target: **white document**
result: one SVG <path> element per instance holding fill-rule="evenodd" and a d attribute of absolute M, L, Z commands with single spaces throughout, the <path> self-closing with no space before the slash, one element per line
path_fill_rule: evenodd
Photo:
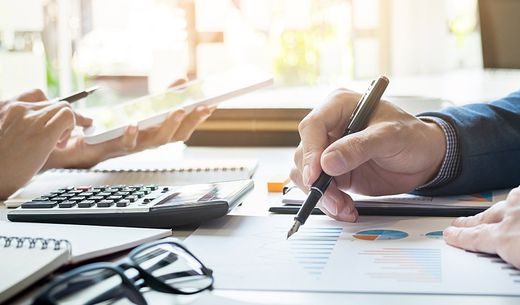
<path fill-rule="evenodd" d="M 301 229 L 287 241 L 286 234 L 293 222 L 293 216 L 246 217 L 242 216 L 227 216 L 204 225 L 185 241 L 187 245 L 206 265 L 214 270 L 216 288 L 229 289 L 302 291 L 357 292 L 458 294 L 493 295 L 520 295 L 520 272 L 497 257 L 467 252 L 447 245 L 442 238 L 442 230 L 451 223 L 452 218 L 382 217 L 361 217 L 356 224 L 338 222 L 323 216 L 312 215 Z"/>
<path fill-rule="evenodd" d="M 482 207 L 487 208 L 500 201 L 505 200 L 510 190 L 503 190 L 489 191 L 473 194 L 457 196 L 447 196 L 439 197 L 421 196 L 410 194 L 404 194 L 381 196 L 367 196 L 355 194 L 349 194 L 355 202 L 356 206 L 379 206 L 383 207 L 390 203 L 392 207 L 400 206 L 413 207 L 422 207 L 433 206 L 437 208 L 447 208 Z M 289 205 L 302 205 L 307 196 L 305 193 L 295 186 L 286 194 L 282 196 L 282 203 Z"/>

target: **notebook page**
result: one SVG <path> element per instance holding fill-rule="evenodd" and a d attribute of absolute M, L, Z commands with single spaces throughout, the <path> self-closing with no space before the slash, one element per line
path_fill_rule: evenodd
<path fill-rule="evenodd" d="M 100 226 L 75 225 L 55 224 L 33 223 L 18 223 L 14 222 L 0 221 L 0 229 L 1 235 L 8 236 L 22 236 L 64 239 L 70 242 L 72 253 L 70 263 L 76 263 L 82 261 L 128 249 L 135 247 L 146 242 L 166 237 L 171 235 L 171 230 L 163 229 L 135 228 Z"/>
<path fill-rule="evenodd" d="M 42 249 L 38 247 L 30 249 L 28 245 L 18 248 L 14 244 L 9 247 L 4 247 L 4 241 L 0 241 L 0 269 L 2 273 L 0 277 L 0 304 L 40 279 L 54 271 L 68 261 L 69 255 L 68 251 L 65 247 L 57 251 L 52 248 Z M 2 230 L 2 234 L 6 235 Z"/>

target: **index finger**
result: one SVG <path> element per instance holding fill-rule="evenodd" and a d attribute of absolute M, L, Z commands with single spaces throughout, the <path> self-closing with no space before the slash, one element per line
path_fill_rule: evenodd
<path fill-rule="evenodd" d="M 48 99 L 44 92 L 40 89 L 35 89 L 25 92 L 14 98 L 16 100 L 26 102 L 34 102 L 47 101 Z"/>
<path fill-rule="evenodd" d="M 342 136 L 345 125 L 357 102 L 358 95 L 342 89 L 334 92 L 330 95 L 327 102 L 322 106 L 315 109 L 301 121 L 298 127 L 301 140 L 303 173 L 303 182 L 309 187 L 317 178 L 321 170 L 320 159 L 322 153 L 330 143 Z"/>
<path fill-rule="evenodd" d="M 476 226 L 467 228 L 461 227 L 449 227 L 444 230 L 443 235 L 446 242 L 451 245 L 460 248 L 476 252 L 496 253 L 497 243 L 497 238 L 493 234 L 497 225 L 498 224 L 483 224 Z"/>

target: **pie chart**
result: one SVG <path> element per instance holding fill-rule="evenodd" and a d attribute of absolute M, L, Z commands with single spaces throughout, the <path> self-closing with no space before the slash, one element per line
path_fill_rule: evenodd
<path fill-rule="evenodd" d="M 433 232 L 426 233 L 425 236 L 431 239 L 442 239 L 443 237 L 443 231 L 431 231 Z"/>
<path fill-rule="evenodd" d="M 405 238 L 409 235 L 406 232 L 397 230 L 373 229 L 375 230 L 367 230 L 359 231 L 352 236 L 357 239 L 373 241 L 378 240 L 396 240 Z"/>

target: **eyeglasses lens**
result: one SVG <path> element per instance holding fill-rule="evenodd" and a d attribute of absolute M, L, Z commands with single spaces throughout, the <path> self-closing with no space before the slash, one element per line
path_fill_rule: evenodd
<path fill-rule="evenodd" d="M 144 270 L 153 276 L 169 286 L 185 293 L 193 293 L 201 291 L 211 286 L 213 281 L 211 276 L 193 256 L 177 245 L 169 243 L 161 244 L 145 249 L 133 256 L 133 260 Z"/>
<path fill-rule="evenodd" d="M 139 304 L 135 291 L 123 285 L 123 281 L 120 275 L 113 270 L 106 268 L 100 268 L 83 272 L 63 283 L 51 289 L 49 296 L 52 301 L 56 304 L 63 305 L 108 304 Z"/>

